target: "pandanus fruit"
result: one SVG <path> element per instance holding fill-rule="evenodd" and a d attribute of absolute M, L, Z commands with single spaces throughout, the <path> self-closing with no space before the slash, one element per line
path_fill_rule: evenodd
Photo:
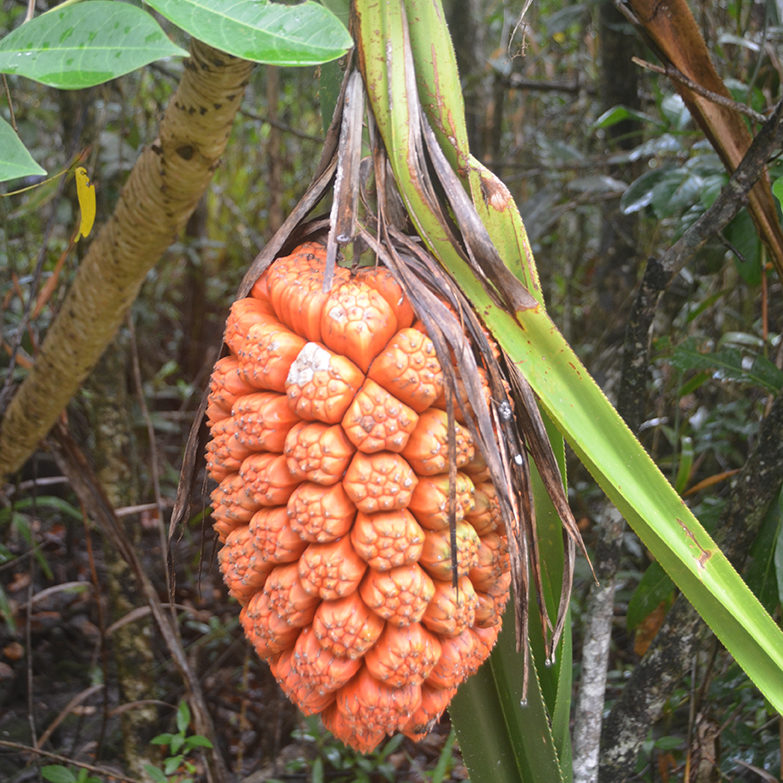
<path fill-rule="evenodd" d="M 224 336 L 230 352 L 213 369 L 207 413 L 211 436 L 207 449 L 207 467 L 218 486 L 212 493 L 214 527 L 221 542 L 219 565 L 230 593 L 242 605 L 240 620 L 246 635 L 286 693 L 305 714 L 320 713 L 325 726 L 346 743 L 365 753 L 397 730 L 416 740 L 424 736 L 448 705 L 458 686 L 485 661 L 497 638 L 511 580 L 506 538 L 493 485 L 468 429 L 455 421 L 451 448 L 442 369 L 430 338 L 392 275 L 382 267 L 365 267 L 354 273 L 338 266 L 330 287 L 324 292 L 325 248 L 311 241 L 269 265 L 248 296 L 233 303 Z"/>

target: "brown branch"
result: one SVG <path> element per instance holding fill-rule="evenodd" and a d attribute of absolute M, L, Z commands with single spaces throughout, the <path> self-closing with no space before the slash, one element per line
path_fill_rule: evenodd
<path fill-rule="evenodd" d="M 740 102 L 705 88 L 682 73 L 679 69 L 668 63 L 663 66 L 659 66 L 637 57 L 631 57 L 632 62 L 641 67 L 667 77 L 683 84 L 694 92 L 710 101 L 736 112 L 746 115 L 759 123 L 764 123 L 768 119 L 765 115 Z"/>
<path fill-rule="evenodd" d="M 166 110 L 159 129 L 159 138 L 142 152 L 122 192 L 114 212 L 90 245 L 61 309 L 48 332 L 33 367 L 10 402 L 0 425 L 0 478 L 18 469 L 35 449 L 85 379 L 116 332 L 150 268 L 181 231 L 208 184 L 224 150 L 253 65 L 221 53 L 193 39 L 181 81 Z"/>

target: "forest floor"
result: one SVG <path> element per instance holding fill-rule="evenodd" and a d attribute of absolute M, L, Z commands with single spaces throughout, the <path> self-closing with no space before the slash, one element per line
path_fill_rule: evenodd
<path fill-rule="evenodd" d="M 116 556 L 95 530 L 61 513 L 71 501 L 66 494 L 51 494 L 16 520 L 0 578 L 0 780 L 12 783 L 50 779 L 65 781 L 143 780 L 143 762 L 158 767 L 159 775 L 147 779 L 180 783 L 204 780 L 202 751 L 195 747 L 178 766 L 165 760 L 177 754 L 155 737 L 177 733 L 177 709 L 186 691 L 132 578 L 128 577 L 124 598 L 130 608 L 123 617 L 111 616 L 108 573 Z M 453 742 L 447 715 L 420 744 L 397 736 L 366 758 L 348 749 L 323 730 L 315 720 L 303 718 L 280 691 L 266 664 L 259 660 L 243 636 L 238 621 L 239 605 L 228 598 L 219 576 L 209 531 L 203 535 L 197 526 L 184 532 L 171 555 L 176 568 L 175 599 L 182 642 L 189 664 L 201 684 L 215 732 L 213 737 L 230 771 L 230 783 L 261 783 L 265 781 L 457 781 L 469 778 Z M 138 525 L 139 515 L 125 518 L 135 529 L 136 546 L 163 602 L 168 601 L 156 523 Z M 144 663 L 131 663 L 131 671 L 121 674 L 116 661 L 121 653 L 120 630 L 131 628 Z M 136 727 L 136 766 L 128 757 L 128 721 L 134 714 L 145 716 Z M 61 765 L 60 777 L 42 777 L 41 767 Z M 104 772 L 80 772 L 78 762 L 100 768 Z M 193 736 L 192 724 L 182 734 Z"/>

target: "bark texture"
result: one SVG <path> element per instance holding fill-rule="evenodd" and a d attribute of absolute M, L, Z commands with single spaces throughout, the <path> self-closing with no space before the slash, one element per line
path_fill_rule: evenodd
<path fill-rule="evenodd" d="M 42 440 L 112 339 L 150 269 L 183 228 L 207 186 L 223 152 L 253 66 L 248 62 L 231 57 L 194 40 L 181 82 L 170 101 L 160 126 L 158 138 L 142 152 L 121 194 L 113 214 L 97 235 L 79 268 L 73 284 L 36 357 L 36 363 L 9 404 L 0 427 L 0 478 L 18 469 Z"/>

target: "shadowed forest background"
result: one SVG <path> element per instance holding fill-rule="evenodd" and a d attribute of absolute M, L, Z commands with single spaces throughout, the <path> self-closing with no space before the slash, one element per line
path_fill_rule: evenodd
<path fill-rule="evenodd" d="M 225 315 L 245 270 L 303 193 L 318 162 L 324 135 L 317 68 L 255 67 L 227 148 L 210 187 L 180 236 L 149 274 L 119 334 L 66 412 L 67 426 L 102 486 L 144 571 L 164 603 L 172 579 L 183 664 L 203 688 L 206 713 L 192 723 L 181 668 L 174 666 L 131 568 L 112 540 L 93 524 L 51 455 L 42 447 L 0 492 L 0 779 L 12 781 L 40 780 L 41 764 L 60 765 L 64 781 L 108 779 L 78 762 L 114 772 L 117 780 L 204 780 L 200 724 L 224 758 L 232 780 L 447 781 L 468 779 L 447 716 L 422 744 L 396 737 L 366 758 L 348 750 L 290 705 L 241 633 L 236 602 L 228 598 L 218 574 L 204 478 L 201 511 L 177 532 L 167 561 L 168 521 L 176 493 L 184 443 L 220 346 Z M 552 317 L 611 400 L 617 404 L 621 375 L 636 355 L 626 336 L 638 287 L 645 271 L 705 212 L 729 177 L 668 78 L 630 60 L 658 61 L 631 22 L 606 0 L 569 5 L 539 0 L 520 19 L 521 3 L 493 0 L 446 1 L 463 81 L 473 153 L 509 186 L 525 221 Z M 736 489 L 731 483 L 759 440 L 759 425 L 783 387 L 781 283 L 745 209 L 691 257 L 655 302 L 649 362 L 621 413 L 701 521 L 714 534 Z M 614 518 L 591 478 L 575 459 L 569 466 L 569 498 L 601 581 L 614 585 L 608 675 L 603 705 L 607 732 L 625 723 L 627 706 L 645 691 L 659 698 L 633 764 L 600 780 L 780 781 L 783 725 L 714 637 L 690 624 L 688 664 L 664 662 L 653 678 L 639 666 L 675 601 L 676 589 L 635 537 Z M 18 131 L 38 162 L 53 173 L 80 156 L 97 188 L 97 224 L 107 218 L 140 151 L 155 138 L 159 119 L 184 66 L 170 59 L 87 91 L 55 91 L 16 77 L 7 79 Z M 31 362 L 90 240 L 65 253 L 80 213 L 71 179 L 57 178 L 21 195 L 0 199 L 0 301 L 2 308 L 0 412 Z M 783 5 L 777 0 L 690 3 L 719 74 L 737 101 L 764 115 L 782 98 Z M 759 521 L 727 550 L 748 583 L 778 622 L 783 588 L 783 529 L 778 500 L 748 510 Z M 572 607 L 576 691 L 592 577 L 580 558 Z M 16 26 L 27 4 L 2 0 L 0 32 Z M 777 497 L 783 465 L 773 465 L 767 485 Z M 780 200 L 783 160 L 769 169 Z M 753 135 L 760 128 L 759 118 L 746 120 Z"/>

